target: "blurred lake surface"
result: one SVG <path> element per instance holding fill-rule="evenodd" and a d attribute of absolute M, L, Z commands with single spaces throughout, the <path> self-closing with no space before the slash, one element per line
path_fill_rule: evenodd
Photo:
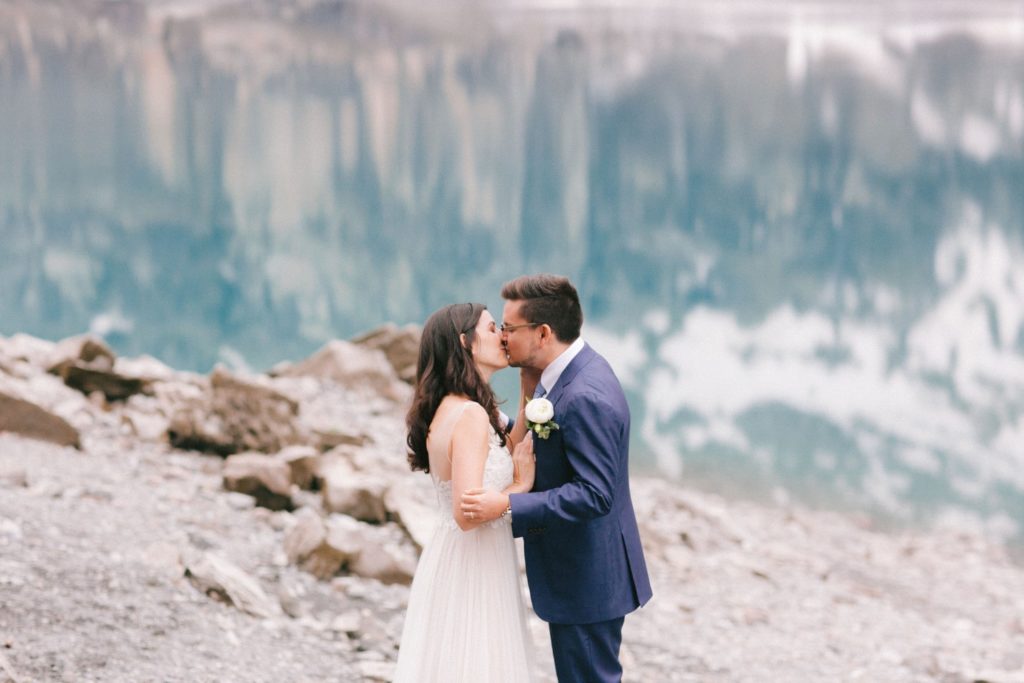
<path fill-rule="evenodd" d="M 331 337 L 347 337 L 387 321 L 417 322 L 448 301 L 484 300 L 500 319 L 500 284 L 519 273 L 549 271 L 571 275 L 584 297 L 585 337 L 615 364 L 634 409 L 634 465 L 729 494 L 867 511 L 878 519 L 920 523 L 956 518 L 1010 537 L 1024 528 L 1024 8 L 1012 2 L 854 3 L 447 3 L 425 10 L 397 2 L 39 2 L 0 0 L 0 332 L 59 338 L 91 328 L 125 354 L 149 353 L 176 367 L 206 372 L 217 362 L 258 369 L 307 355 Z M 510 371 L 497 384 L 506 397 L 516 390 Z"/>

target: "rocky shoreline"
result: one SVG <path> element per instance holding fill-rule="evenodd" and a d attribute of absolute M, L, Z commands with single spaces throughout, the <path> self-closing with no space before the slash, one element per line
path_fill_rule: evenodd
<path fill-rule="evenodd" d="M 120 359 L 99 339 L 78 337 L 54 343 L 21 335 L 0 339 L 0 681 L 387 681 L 391 675 L 416 558 L 432 527 L 434 501 L 428 477 L 409 472 L 405 463 L 403 419 L 417 330 L 388 326 L 351 341 L 334 341 L 306 360 L 246 378 L 219 368 L 208 376 L 176 371 L 150 358 Z M 623 653 L 628 681 L 1024 681 L 1024 572 L 1001 547 L 966 529 L 887 534 L 839 514 L 734 502 L 649 477 L 634 477 L 633 490 L 656 597 L 626 622 Z M 541 681 L 554 680 L 543 623 L 531 616 Z"/>

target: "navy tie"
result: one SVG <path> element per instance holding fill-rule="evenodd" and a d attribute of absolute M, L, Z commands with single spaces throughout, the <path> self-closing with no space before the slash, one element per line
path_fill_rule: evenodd
<path fill-rule="evenodd" d="M 542 397 L 546 394 L 546 390 L 542 384 L 539 381 L 533 394 L 533 398 L 537 398 Z"/>

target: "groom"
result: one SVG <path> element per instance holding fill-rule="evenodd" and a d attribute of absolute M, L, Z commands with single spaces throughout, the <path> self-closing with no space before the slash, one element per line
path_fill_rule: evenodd
<path fill-rule="evenodd" d="M 524 396 L 544 396 L 554 405 L 554 428 L 545 439 L 533 434 L 536 472 L 533 492 L 508 496 L 514 537 L 524 537 L 527 574 L 534 612 L 549 624 L 557 675 L 560 683 L 620 681 L 622 674 L 619 653 L 624 616 L 647 602 L 652 594 L 630 494 L 628 474 L 629 410 L 622 388 L 609 364 L 579 337 L 583 317 L 577 291 L 567 278 L 551 275 L 522 276 L 505 284 L 501 293 L 506 302 L 503 313 L 502 336 L 510 365 L 521 368 Z"/>

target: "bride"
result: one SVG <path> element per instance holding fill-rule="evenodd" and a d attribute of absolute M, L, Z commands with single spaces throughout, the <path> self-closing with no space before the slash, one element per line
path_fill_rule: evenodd
<path fill-rule="evenodd" d="M 464 491 L 484 488 L 508 494 L 530 491 L 535 476 L 532 440 L 525 437 L 525 419 L 520 415 L 511 434 L 506 435 L 489 380 L 494 372 L 509 365 L 495 321 L 482 304 L 450 304 L 434 313 L 425 323 L 420 344 L 415 395 L 407 419 L 410 466 L 431 474 L 439 506 L 439 521 L 421 556 L 411 589 L 394 682 L 515 682 L 532 680 L 532 655 L 519 581 L 518 564 L 509 518 L 507 514 L 487 523 L 464 516 L 458 504 Z"/>

